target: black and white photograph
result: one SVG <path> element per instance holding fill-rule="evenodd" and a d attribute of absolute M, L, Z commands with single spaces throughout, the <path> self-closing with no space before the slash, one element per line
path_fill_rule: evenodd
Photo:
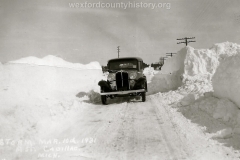
<path fill-rule="evenodd" d="M 240 0 L 235 0 L 0 0 L 0 160 L 240 160 Z"/>

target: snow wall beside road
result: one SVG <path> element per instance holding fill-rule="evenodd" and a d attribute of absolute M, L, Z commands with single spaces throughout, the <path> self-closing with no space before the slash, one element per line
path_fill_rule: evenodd
<path fill-rule="evenodd" d="M 162 69 L 161 73 L 165 74 L 169 74 L 173 72 L 180 71 L 180 73 L 184 75 L 185 78 L 190 77 L 198 76 L 208 77 L 208 76 L 212 77 L 216 70 L 220 62 L 229 57 L 233 55 L 237 54 L 240 49 L 240 47 L 238 44 L 227 42 L 223 42 L 225 43 L 219 43 L 215 44 L 209 49 L 195 49 L 192 47 L 188 46 L 182 49 L 175 55 L 171 58 L 167 59 L 167 60 L 162 68 Z"/>
<path fill-rule="evenodd" d="M 182 73 L 183 79 L 183 84 L 178 91 L 183 89 L 186 93 L 180 103 L 182 106 L 186 106 L 191 105 L 190 108 L 196 109 L 197 108 L 209 114 L 214 118 L 224 122 L 230 126 L 227 128 L 228 134 L 224 133 L 216 133 L 218 137 L 223 138 L 230 137 L 233 133 L 240 134 L 240 102 L 239 98 L 240 90 L 240 85 L 239 81 L 240 73 L 240 47 L 238 44 L 227 42 L 223 43 L 214 44 L 210 49 L 205 49 L 197 50 L 190 47 L 186 47 L 187 51 L 186 58 L 180 63 L 184 64 L 184 72 Z M 195 101 L 196 97 L 199 97 L 202 96 L 198 101 Z M 210 91 L 210 93 L 205 93 Z M 191 109 L 188 111 L 191 112 Z"/>
<path fill-rule="evenodd" d="M 240 79 L 239 81 L 240 73 L 240 54 L 238 54 L 227 58 L 223 61 L 220 64 L 213 77 L 213 82 L 214 96 L 221 98 L 227 98 L 234 102 L 240 109 L 240 97 L 239 99 L 240 91 Z"/>
<path fill-rule="evenodd" d="M 164 92 L 176 89 L 181 86 L 186 84 L 200 82 L 208 83 L 210 89 L 211 87 L 211 80 L 220 62 L 233 55 L 237 54 L 240 49 L 240 46 L 234 43 L 225 42 L 223 43 L 219 43 L 215 44 L 209 49 L 195 49 L 189 46 L 185 47 L 179 51 L 172 57 L 167 59 L 161 71 L 154 76 L 152 80 L 153 84 L 152 83 L 149 88 L 160 92 Z M 155 86 L 161 86 L 157 88 Z"/>

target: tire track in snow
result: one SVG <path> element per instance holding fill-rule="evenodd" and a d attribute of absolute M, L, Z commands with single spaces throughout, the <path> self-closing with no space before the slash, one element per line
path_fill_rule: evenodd
<path fill-rule="evenodd" d="M 140 101 L 136 103 L 128 103 L 122 121 L 121 125 L 119 126 L 118 133 L 115 139 L 115 142 L 118 152 L 123 152 L 119 159 L 134 159 L 138 160 L 153 159 L 159 158 L 164 159 L 173 159 L 171 155 L 173 153 L 166 147 L 167 145 L 165 138 L 162 134 L 159 129 L 157 130 L 153 127 L 158 126 L 157 121 L 154 115 L 151 111 L 152 107 L 151 108 L 152 103 L 150 102 L 141 103 Z M 165 142 L 164 144 L 160 142 Z"/>
<path fill-rule="evenodd" d="M 108 121 L 100 122 L 105 124 L 104 125 L 104 126 L 99 129 L 95 134 L 96 135 L 97 143 L 93 145 L 93 151 L 97 159 L 116 159 L 115 151 L 116 152 L 118 152 L 118 149 L 114 142 L 118 134 L 118 131 L 122 124 L 125 118 L 128 107 L 127 108 L 128 104 L 127 103 L 123 103 L 123 104 L 112 105 L 108 105 L 108 107 L 115 107 L 111 109 L 117 108 L 115 112 L 109 111 L 108 109 L 108 114 L 106 114 L 111 116 L 109 118 L 108 116 Z"/>
<path fill-rule="evenodd" d="M 182 159 L 186 159 L 186 152 L 181 149 L 183 149 L 183 145 L 181 145 L 181 139 L 175 129 L 175 125 L 173 123 L 171 118 L 164 105 L 160 103 L 161 105 L 162 106 L 158 107 L 159 103 L 157 102 L 156 98 L 152 98 L 152 96 L 149 96 L 149 99 L 151 99 L 152 105 L 155 111 L 155 115 L 157 119 L 157 121 L 161 130 L 162 139 L 163 139 L 167 147 L 169 156 L 169 159 L 177 160 Z M 176 147 L 176 143 L 177 145 L 179 147 Z M 171 139 L 174 138 L 174 141 Z"/>
<path fill-rule="evenodd" d="M 182 146 L 180 145 L 181 141 L 175 132 L 176 132 L 169 116 L 161 105 L 162 109 L 158 109 L 157 105 L 161 104 L 156 100 L 151 98 L 151 96 L 147 96 L 148 100 L 144 103 L 140 102 L 132 102 L 117 104 L 108 105 L 109 108 L 106 110 L 102 108 L 105 113 L 101 116 L 108 116 L 107 120 L 108 120 L 112 122 L 108 124 L 108 121 L 103 121 L 97 122 L 99 126 L 94 125 L 94 129 L 90 129 L 90 132 L 95 132 L 94 135 L 96 135 L 97 143 L 93 144 L 85 149 L 90 154 L 92 158 L 99 159 L 116 159 L 123 160 L 127 159 L 131 160 L 160 159 L 166 160 L 170 159 L 174 160 L 179 159 L 185 159 L 184 156 L 185 154 L 182 150 Z"/>

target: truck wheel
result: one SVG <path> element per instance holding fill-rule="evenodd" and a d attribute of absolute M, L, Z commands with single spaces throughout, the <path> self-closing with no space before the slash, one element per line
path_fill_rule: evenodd
<path fill-rule="evenodd" d="M 106 95 L 101 95 L 101 98 L 102 104 L 106 105 L 107 99 Z"/>
<path fill-rule="evenodd" d="M 145 102 L 146 100 L 146 92 L 142 92 L 141 94 L 142 98 L 142 102 Z"/>
<path fill-rule="evenodd" d="M 145 81 L 145 91 L 147 92 L 148 91 L 147 84 Z"/>

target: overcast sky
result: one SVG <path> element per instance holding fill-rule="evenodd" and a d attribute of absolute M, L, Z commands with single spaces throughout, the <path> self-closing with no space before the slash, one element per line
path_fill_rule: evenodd
<path fill-rule="evenodd" d="M 100 0 L 0 0 L 0 61 L 5 62 L 29 56 L 43 57 L 47 55 L 56 55 L 70 62 L 83 63 L 88 63 L 92 61 L 98 61 L 104 65 L 108 59 L 117 57 L 117 46 L 120 46 L 120 57 L 133 56 L 142 57 L 146 63 L 150 63 L 158 61 L 160 56 L 164 56 L 166 52 L 176 52 L 182 48 L 184 44 L 177 45 L 177 38 L 190 37 L 196 37 L 196 43 L 189 44 L 195 48 L 209 48 L 215 43 L 228 41 L 240 44 L 240 0 L 166 0 L 128 1 L 124 0 L 100 1 L 100 2 L 149 3 L 170 3 L 170 9 L 166 7 L 152 9 L 148 8 L 71 8 L 68 3 L 79 3 L 92 2 L 96 3 Z"/>

